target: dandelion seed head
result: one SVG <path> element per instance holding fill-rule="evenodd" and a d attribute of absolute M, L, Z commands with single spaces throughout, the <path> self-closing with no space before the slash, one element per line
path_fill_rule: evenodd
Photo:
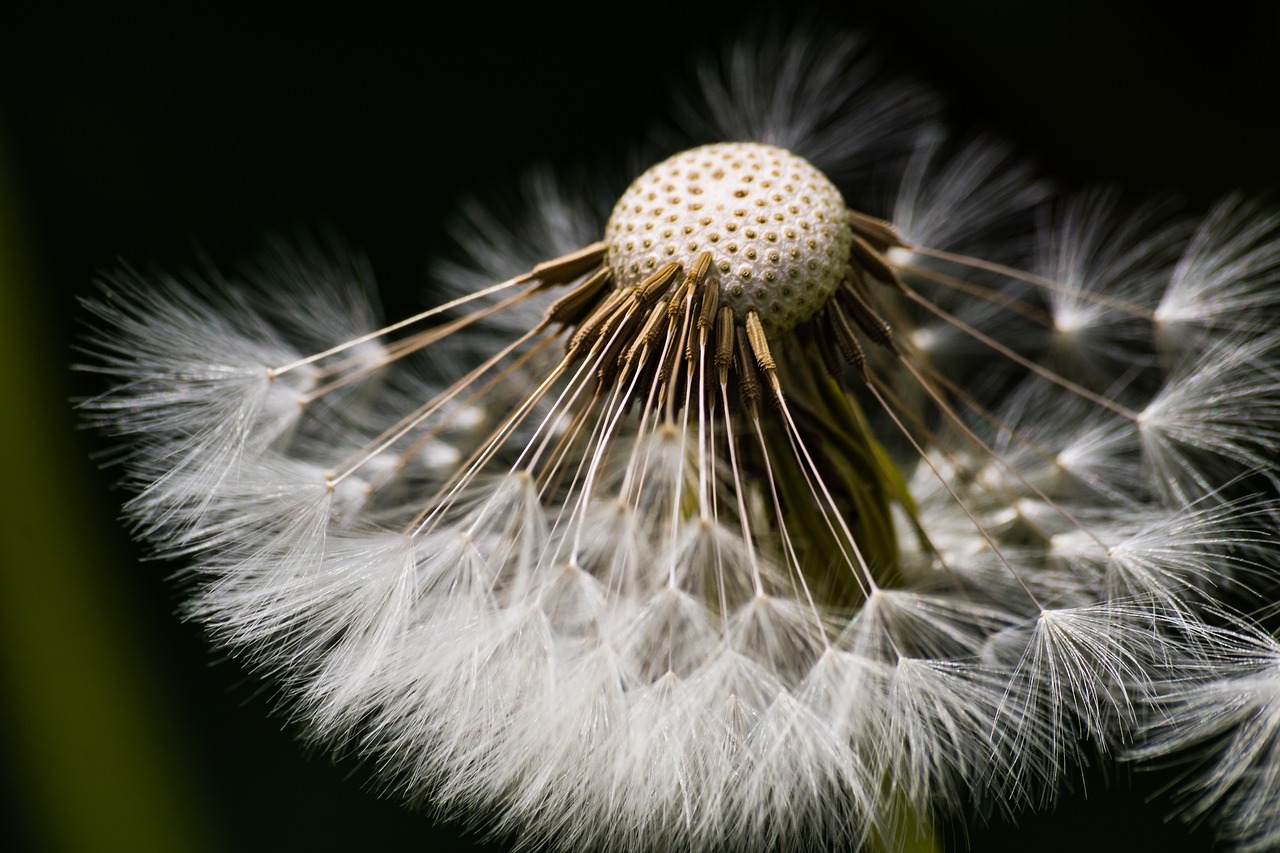
<path fill-rule="evenodd" d="M 745 321 L 748 311 L 757 312 L 765 329 L 773 334 L 788 331 L 823 307 L 845 277 L 853 234 L 846 220 L 844 200 L 836 186 L 810 163 L 782 148 L 752 143 L 719 143 L 684 151 L 651 167 L 632 183 L 616 204 L 605 229 L 609 264 L 618 287 L 635 286 L 664 264 L 674 262 L 689 267 L 702 251 L 713 254 L 706 285 L 720 289 L 721 303 L 732 308 L 739 321 Z"/>
<path fill-rule="evenodd" d="M 124 274 L 95 302 L 97 365 L 116 385 L 88 406 L 96 422 L 127 439 L 128 516 L 159 553 L 192 559 L 190 612 L 221 645 L 275 677 L 310 736 L 370 758 L 402 798 L 453 810 L 530 844 L 608 849 L 816 849 L 885 840 L 901 814 L 912 831 L 971 802 L 1007 811 L 1050 800 L 1090 738 L 1109 751 L 1133 736 L 1167 668 L 1223 657 L 1231 642 L 1199 621 L 1216 587 L 1276 562 L 1271 502 L 1228 495 L 1236 480 L 1280 484 L 1280 344 L 1247 307 L 1272 282 L 1278 243 L 1237 204 L 1218 210 L 1198 232 L 1143 216 L 1115 217 L 1110 196 L 1086 194 L 1033 215 L 1049 188 L 990 139 L 951 146 L 910 87 L 873 85 L 858 42 L 836 41 L 826 59 L 815 50 L 735 50 L 724 73 L 703 72 L 709 128 L 728 141 L 687 148 L 639 174 L 602 224 L 591 199 L 543 175 L 528 187 L 532 210 L 514 230 L 472 204 L 461 241 L 476 263 L 441 267 L 447 301 L 374 332 L 372 298 L 348 284 L 360 263 L 316 264 L 284 248 L 222 296 Z M 898 182 L 887 223 L 846 202 L 876 196 L 869 186 L 837 181 L 882 169 Z M 1222 691 L 1185 691 L 1180 703 L 1198 712 Z M 1196 739 L 1195 725 L 1164 738 L 1170 745 Z"/>

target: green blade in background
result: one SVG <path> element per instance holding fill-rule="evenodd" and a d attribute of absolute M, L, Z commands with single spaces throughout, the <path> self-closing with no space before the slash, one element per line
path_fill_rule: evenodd
<path fill-rule="evenodd" d="M 37 279 L 31 265 L 3 142 L 0 138 L 0 460 L 0 690 L 11 757 L 9 769 L 37 849 L 85 853 L 104 851 L 196 851 L 210 848 L 191 776 L 181 765 L 173 731 L 159 705 L 160 687 L 144 663 L 148 659 L 102 567 L 102 541 L 113 541 L 87 492 L 92 461 L 69 446 L 73 419 L 59 372 L 67 370 L 71 353 L 60 350 L 56 324 L 67 320 L 45 316 Z"/>

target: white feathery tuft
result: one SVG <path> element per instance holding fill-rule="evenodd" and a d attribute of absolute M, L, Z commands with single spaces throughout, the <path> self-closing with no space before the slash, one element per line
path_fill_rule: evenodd
<path fill-rule="evenodd" d="M 1133 758 L 1144 760 L 1166 759 L 1173 754 L 1198 765 L 1198 772 L 1186 779 L 1179 792 L 1185 802 L 1186 816 L 1193 820 L 1216 814 L 1219 835 L 1231 842 L 1234 848 L 1252 853 L 1274 849 L 1280 842 L 1280 800 L 1275 795 L 1280 786 L 1280 644 L 1267 635 L 1232 632 L 1224 636 L 1218 652 L 1198 665 L 1180 667 L 1172 673 L 1156 703 L 1156 710 L 1146 728 L 1145 739 L 1133 752 Z"/>
<path fill-rule="evenodd" d="M 1157 340 L 1165 351 L 1175 356 L 1191 355 L 1201 343 L 1195 334 L 1188 338 L 1184 332 L 1221 333 L 1264 333 L 1274 325 L 1268 318 L 1280 296 L 1280 242 L 1274 234 L 1280 217 L 1239 194 L 1222 200 L 1202 222 L 1181 256 L 1153 316 L 1161 333 Z"/>
<path fill-rule="evenodd" d="M 1280 337 L 1269 334 L 1250 339 L 1232 335 L 1211 343 L 1195 361 L 1185 359 L 1136 418 L 1143 452 L 1152 470 L 1155 487 L 1166 491 L 1170 499 L 1186 505 L 1217 492 L 1221 485 L 1247 473 L 1258 472 L 1270 477 L 1280 442 L 1280 368 L 1276 358 Z"/>

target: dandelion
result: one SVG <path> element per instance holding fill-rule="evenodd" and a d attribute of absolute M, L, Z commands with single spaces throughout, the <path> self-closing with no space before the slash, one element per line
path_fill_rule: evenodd
<path fill-rule="evenodd" d="M 599 223 L 564 190 L 540 181 L 524 231 L 472 216 L 472 268 L 448 267 L 444 303 L 386 326 L 377 319 L 368 269 L 344 254 L 278 247 L 242 281 L 190 282 L 117 270 L 90 301 L 92 363 L 113 385 L 85 408 L 100 427 L 121 437 L 132 524 L 159 554 L 188 560 L 193 593 L 187 609 L 221 645 L 275 679 L 314 738 L 371 758 L 399 797 L 451 809 L 530 844 L 613 849 L 930 846 L 929 818 L 981 805 L 1010 812 L 1049 801 L 1087 742 L 1116 753 L 1159 720 L 1152 756 L 1228 729 L 1197 724 L 1223 700 L 1212 679 L 1233 677 L 1251 635 L 1203 624 L 1224 612 L 1222 593 L 1273 567 L 1274 457 L 1280 440 L 1280 340 L 1258 314 L 1274 305 L 1280 245 L 1258 207 L 1231 199 L 1198 226 L 1151 211 L 1126 217 L 1106 194 L 1060 198 L 995 142 L 948 143 L 925 93 L 882 77 L 856 39 L 748 44 L 705 70 L 684 146 L 640 173 Z M 1274 747 L 1248 744 L 1209 777 L 1207 804 L 1227 807 L 1226 831 L 1260 838 L 1258 804 L 1274 786 Z M 1253 690 L 1232 721 L 1275 696 L 1274 685 L 1250 673 Z M 1170 683 L 1170 671 L 1205 675 Z"/>

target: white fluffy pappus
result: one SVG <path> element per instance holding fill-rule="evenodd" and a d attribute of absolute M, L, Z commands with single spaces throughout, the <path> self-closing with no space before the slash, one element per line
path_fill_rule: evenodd
<path fill-rule="evenodd" d="M 1256 846 L 1272 842 L 1258 813 L 1280 770 L 1272 730 L 1203 722 L 1239 678 L 1251 679 L 1249 708 L 1275 709 L 1264 678 L 1239 672 L 1254 634 L 1207 627 L 1226 612 L 1224 597 L 1275 575 L 1276 444 L 1280 441 L 1280 337 L 1257 314 L 1274 303 L 1280 242 L 1260 207 L 1229 199 L 1197 226 L 1148 214 L 1123 217 L 1103 192 L 1064 198 L 992 140 L 948 143 L 930 95 L 885 77 L 856 40 L 834 35 L 739 45 L 704 69 L 681 151 L 642 173 L 607 218 L 545 174 L 529 182 L 526 228 L 472 209 L 458 240 L 473 262 L 438 267 L 445 303 L 381 329 L 365 263 L 278 246 L 242 280 L 186 282 L 124 270 L 104 277 L 85 347 L 112 387 L 84 405 L 93 423 L 121 438 L 130 519 L 159 554 L 188 561 L 189 611 L 222 647 L 268 672 L 312 737 L 368 757 L 398 797 L 442 807 L 528 845 L 614 849 L 937 848 L 933 820 L 979 807 L 1009 812 L 1049 802 L 1090 748 L 1153 759 L 1201 741 L 1233 737 L 1231 765 L 1211 765 L 1193 812 L 1217 811 L 1225 834 Z"/>

